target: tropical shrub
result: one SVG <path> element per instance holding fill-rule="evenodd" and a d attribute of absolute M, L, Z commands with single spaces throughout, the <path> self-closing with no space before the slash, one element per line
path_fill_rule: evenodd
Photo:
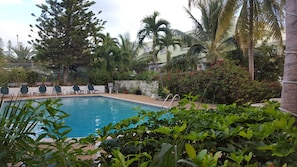
<path fill-rule="evenodd" d="M 9 77 L 9 79 L 11 83 L 15 83 L 20 84 L 22 82 L 26 81 L 27 74 L 26 70 L 22 67 L 14 67 L 16 68 L 12 68 L 12 69 L 9 74 L 10 74 Z"/>
<path fill-rule="evenodd" d="M 279 104 L 275 102 L 267 102 L 263 108 L 246 105 L 240 106 L 235 104 L 229 105 L 219 105 L 214 109 L 198 109 L 194 102 L 197 97 L 188 96 L 181 101 L 180 106 L 167 110 L 162 110 L 158 112 L 149 112 L 140 110 L 137 116 L 122 121 L 114 125 L 111 124 L 98 131 L 102 141 L 100 147 L 103 151 L 101 157 L 102 166 L 150 166 L 154 167 L 161 166 L 229 166 L 280 166 L 284 165 L 293 166 L 297 166 L 297 161 L 295 157 L 297 156 L 297 128 L 295 125 L 295 118 L 287 113 L 283 113 L 278 109 Z"/>
<path fill-rule="evenodd" d="M 89 74 L 89 79 L 90 83 L 92 83 L 96 85 L 105 85 L 109 82 L 112 82 L 112 79 L 109 72 L 108 71 L 97 68 L 94 68 L 90 70 L 88 76 Z"/>
<path fill-rule="evenodd" d="M 37 81 L 38 81 L 39 77 L 39 74 L 38 73 L 33 71 L 29 71 L 28 73 L 27 71 L 27 76 L 26 80 L 29 85 L 31 86 L 35 86 Z"/>
<path fill-rule="evenodd" d="M 144 80 L 148 82 L 150 82 L 154 80 L 155 80 L 155 78 L 159 75 L 158 72 L 154 71 L 144 71 L 140 73 L 135 75 L 133 78 L 135 80 Z"/>
<path fill-rule="evenodd" d="M 295 118 L 290 115 L 279 110 L 279 103 L 267 101 L 264 107 L 253 107 L 249 105 L 219 105 L 213 109 L 209 109 L 205 106 L 196 105 L 197 96 L 186 95 L 180 102 L 178 107 L 157 112 L 144 111 L 138 108 L 139 112 L 137 116 L 127 119 L 115 124 L 110 124 L 97 131 L 101 141 L 99 149 L 91 149 L 85 150 L 86 146 L 95 144 L 96 137 L 92 136 L 82 139 L 70 139 L 65 136 L 72 128 L 65 126 L 63 119 L 69 115 L 58 109 L 61 104 L 59 99 L 53 99 L 41 101 L 29 100 L 23 104 L 17 101 L 8 103 L 5 107 L 1 102 L 0 133 L 0 140 L 1 144 L 0 151 L 0 166 L 7 166 L 8 162 L 13 165 L 20 162 L 28 166 L 94 166 L 99 164 L 103 166 L 149 166 L 153 167 L 164 166 L 219 166 L 223 167 L 236 166 L 245 166 L 249 167 L 260 166 L 296 166 L 297 146 L 297 130 Z M 32 131 L 40 122 L 43 130 L 37 137 Z M 90 156 L 99 152 L 101 156 L 95 162 Z M 45 137 L 50 137 L 53 142 L 44 141 Z"/>
<path fill-rule="evenodd" d="M 7 86 L 7 85 L 9 82 L 9 76 L 7 75 L 8 71 L 4 70 L 5 69 L 0 68 L 0 83 L 1 85 L 0 86 Z"/>
<path fill-rule="evenodd" d="M 0 166 L 7 166 L 7 164 L 16 165 L 14 164 L 29 166 L 61 166 L 65 167 L 69 166 L 91 166 L 93 163 L 91 156 L 96 153 L 96 149 L 87 150 L 83 150 L 89 143 L 94 144 L 95 142 L 94 138 L 90 136 L 87 138 L 79 140 L 77 139 L 69 139 L 65 136 L 71 131 L 71 128 L 66 126 L 63 120 L 68 114 L 58 109 L 61 104 L 59 99 L 50 99 L 43 101 L 38 101 L 30 100 L 23 102 L 15 100 L 8 103 L 0 103 L 1 114 L 0 115 L 0 141 L 1 145 L 0 150 Z M 36 128 L 40 125 L 42 130 L 40 134 L 36 134 Z M 51 138 L 51 141 L 46 141 L 46 139 Z M 87 155 L 87 158 L 83 159 L 81 158 Z"/>
<path fill-rule="evenodd" d="M 246 69 L 236 66 L 229 62 L 218 63 L 204 71 L 199 71 L 183 73 L 176 74 L 172 73 L 169 73 L 163 76 L 159 81 L 163 87 L 167 87 L 172 93 L 182 95 L 191 93 L 195 95 L 199 95 L 205 102 L 217 103 L 222 104 L 231 104 L 235 102 L 242 104 L 248 102 L 258 102 L 275 97 L 280 97 L 281 88 L 280 83 L 276 82 L 263 82 L 253 81 L 249 79 L 249 75 Z"/>
<path fill-rule="evenodd" d="M 279 79 L 279 77 L 283 76 L 284 56 L 285 55 L 280 55 L 278 48 L 274 45 L 269 45 L 267 44 L 267 40 L 264 40 L 259 47 L 255 48 L 254 51 L 254 56 L 255 76 L 255 80 L 260 81 L 268 81 L 272 82 L 280 80 Z M 242 51 L 238 50 L 235 50 L 226 55 L 226 59 L 233 60 L 238 65 L 239 65 L 248 69 L 248 57 L 243 55 Z"/>

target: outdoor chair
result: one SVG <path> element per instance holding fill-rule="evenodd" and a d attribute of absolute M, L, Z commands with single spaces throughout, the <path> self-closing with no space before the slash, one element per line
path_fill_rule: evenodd
<path fill-rule="evenodd" d="M 88 91 L 91 95 L 92 94 L 96 92 L 97 91 L 99 90 L 95 90 L 94 85 L 90 84 L 87 85 Z"/>
<path fill-rule="evenodd" d="M 28 95 L 29 91 L 29 89 L 28 85 L 22 85 L 20 89 L 21 96 L 22 95 Z"/>
<path fill-rule="evenodd" d="M 45 85 L 40 85 L 39 88 L 39 94 L 41 95 L 45 95 L 47 90 L 47 86 Z"/>
<path fill-rule="evenodd" d="M 79 86 L 78 85 L 74 85 L 73 88 L 75 94 L 84 94 L 84 90 L 81 90 Z"/>
<path fill-rule="evenodd" d="M 120 83 L 115 83 L 114 88 L 115 93 L 119 93 L 118 92 L 120 88 Z"/>
<path fill-rule="evenodd" d="M 3 96 L 4 94 L 4 96 L 9 94 L 9 88 L 4 86 L 5 87 L 1 87 L 0 92 Z"/>
<path fill-rule="evenodd" d="M 56 95 L 62 94 L 62 90 L 60 85 L 55 85 L 54 88 L 54 92 L 55 90 Z"/>

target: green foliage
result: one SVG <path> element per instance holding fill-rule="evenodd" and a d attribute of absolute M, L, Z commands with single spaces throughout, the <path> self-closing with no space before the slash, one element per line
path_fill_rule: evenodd
<path fill-rule="evenodd" d="M 150 82 L 156 79 L 157 76 L 159 75 L 158 72 L 154 71 L 146 71 L 142 72 L 138 74 L 137 74 L 131 79 L 138 80 L 147 80 L 145 81 Z"/>
<path fill-rule="evenodd" d="M 0 131 L 0 141 L 1 145 L 0 150 L 0 166 L 6 166 L 7 163 L 16 164 L 20 162 L 24 163 L 27 166 L 64 166 L 62 167 L 71 166 L 91 166 L 92 160 L 90 156 L 96 153 L 96 150 L 83 151 L 89 142 L 90 143 L 95 144 L 91 137 L 79 141 L 78 139 L 69 139 L 65 136 L 71 131 L 70 127 L 65 126 L 64 118 L 68 117 L 68 114 L 58 109 L 61 106 L 60 99 L 47 99 L 49 100 L 39 101 L 29 100 L 25 102 L 23 101 L 12 100 L 5 106 L 1 100 Z M 43 131 L 38 134 L 34 131 L 38 126 L 42 126 Z M 84 156 L 89 156 L 84 160 L 80 160 Z"/>
<path fill-rule="evenodd" d="M 276 82 L 263 82 L 253 81 L 249 79 L 246 69 L 236 66 L 232 63 L 228 62 L 224 62 L 222 63 L 218 63 L 204 71 L 199 71 L 183 73 L 176 74 L 170 73 L 164 75 L 160 81 L 163 85 L 163 87 L 167 87 L 172 93 L 176 94 L 187 94 L 191 93 L 194 95 L 199 95 L 204 101 L 214 103 L 227 104 L 231 104 L 235 102 L 242 104 L 248 102 L 259 102 L 263 100 L 271 98 L 280 96 L 281 88 L 280 83 Z"/>
<path fill-rule="evenodd" d="M 169 166 L 163 164 L 170 164 L 170 166 L 183 166 L 187 164 L 191 166 L 247 166 L 251 167 L 260 166 L 264 166 L 269 163 L 279 167 L 287 163 L 290 166 L 296 166 L 297 162 L 294 157 L 297 155 L 296 145 L 297 137 L 297 128 L 295 125 L 295 118 L 288 114 L 278 110 L 279 104 L 274 102 L 266 102 L 265 106 L 260 108 L 247 105 L 239 106 L 235 104 L 229 105 L 218 105 L 216 109 L 195 109 L 198 107 L 185 107 L 190 103 L 182 103 L 178 107 L 167 110 L 163 110 L 156 112 L 139 111 L 138 116 L 124 120 L 114 125 L 110 125 L 103 128 L 103 131 L 97 132 L 101 136 L 102 143 L 99 147 L 107 152 L 101 156 L 103 165 L 109 166 L 113 163 L 112 159 L 116 158 L 113 150 L 117 150 L 117 153 L 122 155 L 122 162 L 126 163 L 133 159 L 131 166 L 138 166 L 147 162 L 147 166 Z M 143 153 L 151 155 L 152 159 L 148 157 L 140 156 Z"/>
<path fill-rule="evenodd" d="M 99 85 L 103 85 L 107 84 L 107 83 L 112 81 L 112 79 L 109 72 L 103 69 L 95 68 L 94 67 L 91 71 L 90 69 L 89 76 L 91 83 L 97 84 Z"/>
<path fill-rule="evenodd" d="M 188 155 L 190 160 L 182 159 L 177 161 L 177 163 L 185 163 L 191 166 L 196 167 L 216 167 L 218 162 L 218 159 L 222 156 L 222 152 L 220 151 L 216 152 L 213 156 L 213 154 L 207 154 L 207 150 L 205 149 L 201 150 L 198 155 L 197 155 L 195 150 L 192 145 L 188 144 L 186 144 L 185 147 L 187 154 Z"/>
<path fill-rule="evenodd" d="M 9 81 L 9 75 L 7 75 L 8 71 L 4 70 L 5 69 L 0 68 L 0 83 L 1 85 L 0 86 L 5 86 L 6 84 L 6 87 Z"/>
<path fill-rule="evenodd" d="M 284 56 L 282 55 L 278 55 L 276 46 L 271 45 L 267 45 L 267 41 L 263 41 L 263 42 L 260 47 L 255 48 L 254 50 L 254 54 L 255 76 L 255 80 L 260 81 L 267 81 L 271 82 L 278 81 L 279 77 L 283 76 Z M 237 65 L 242 66 L 246 68 L 248 68 L 248 57 L 244 56 L 243 54 L 240 50 L 236 50 L 231 52 L 227 56 L 228 60 L 233 60 Z"/>
<path fill-rule="evenodd" d="M 34 85 L 35 85 L 38 80 L 39 76 L 39 74 L 38 73 L 33 71 L 29 71 L 28 73 L 27 71 L 27 76 L 26 80 L 28 84 L 33 86 Z"/>
<path fill-rule="evenodd" d="M 219 166 L 223 167 L 236 166 L 244 166 L 251 167 L 271 165 L 278 166 L 297 166 L 297 161 L 293 158 L 297 156 L 297 130 L 295 118 L 278 110 L 279 103 L 267 102 L 265 106 L 260 108 L 247 105 L 239 106 L 234 104 L 230 105 L 218 105 L 216 109 L 197 109 L 193 100 L 197 100 L 196 96 L 187 95 L 176 108 L 154 112 L 139 110 L 138 115 L 127 119 L 113 125 L 109 124 L 98 131 L 101 143 L 98 149 L 84 149 L 88 144 L 95 144 L 96 137 L 92 136 L 79 140 L 65 137 L 72 128 L 65 126 L 63 119 L 69 115 L 58 109 L 61 104 L 59 99 L 40 101 L 30 100 L 23 104 L 12 100 L 6 107 L 2 108 L 0 120 L 1 133 L 0 138 L 1 145 L 0 152 L 0 165 L 5 167 L 7 163 L 15 164 L 21 161 L 28 166 L 89 166 L 96 163 L 91 159 L 81 157 L 85 156 L 89 157 L 102 149 L 99 159 L 101 166 L 140 166 L 144 167 L 183 166 Z M 36 136 L 32 131 L 41 122 L 43 132 Z M 50 137 L 53 142 L 46 141 L 44 137 Z M 192 107 L 187 107 L 190 103 Z"/>
<path fill-rule="evenodd" d="M 139 40 L 139 45 L 143 45 L 144 40 L 147 38 L 153 39 L 152 40 L 152 44 L 151 49 L 149 54 L 153 57 L 153 63 L 156 64 L 158 59 L 158 54 L 161 49 L 163 45 L 161 41 L 162 37 L 164 38 L 164 36 L 171 35 L 170 32 L 171 31 L 169 27 L 170 27 L 170 23 L 166 20 L 162 19 L 158 19 L 158 18 L 160 15 L 160 13 L 156 11 L 154 11 L 152 15 L 147 16 L 141 20 L 142 24 L 142 28 L 137 32 L 138 42 Z"/>
<path fill-rule="evenodd" d="M 27 73 L 25 69 L 21 67 L 16 67 L 12 69 L 9 74 L 10 82 L 20 84 L 20 83 L 25 81 L 27 76 Z"/>
<path fill-rule="evenodd" d="M 63 69 L 63 81 L 66 85 L 69 70 L 77 71 L 77 68 L 88 64 L 90 60 L 90 56 L 94 50 L 94 48 L 99 40 L 98 33 L 102 30 L 105 23 L 102 19 L 99 19 L 93 11 L 89 10 L 95 3 L 94 1 L 78 0 L 65 0 L 59 1 L 49 0 L 45 3 L 36 5 L 41 11 L 40 16 L 36 19 L 37 23 L 35 26 L 38 30 L 38 39 L 33 39 L 30 41 L 34 46 L 37 51 L 36 58 L 49 66 L 59 69 Z"/>
<path fill-rule="evenodd" d="M 34 53 L 34 51 L 29 47 L 22 46 L 24 45 L 21 43 L 19 44 L 15 47 L 12 48 L 12 50 L 16 53 L 17 57 L 17 58 L 16 62 L 21 63 L 29 63 L 29 61 L 32 57 Z"/>
<path fill-rule="evenodd" d="M 280 55 L 278 55 L 277 51 L 276 46 L 269 46 L 268 47 L 267 42 L 264 41 L 260 47 L 256 49 L 254 54 L 255 56 L 255 79 L 259 81 L 278 81 L 279 77 L 283 76 L 284 62 L 284 56 Z"/>

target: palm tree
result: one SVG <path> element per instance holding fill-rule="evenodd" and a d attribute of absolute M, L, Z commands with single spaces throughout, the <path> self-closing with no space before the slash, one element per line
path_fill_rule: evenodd
<path fill-rule="evenodd" d="M 128 72 L 132 68 L 132 64 L 135 62 L 137 55 L 138 50 L 138 46 L 135 42 L 131 42 L 130 40 L 130 36 L 129 34 L 125 34 L 123 35 L 119 35 L 120 42 L 119 46 L 121 51 L 121 56 L 123 59 L 122 68 L 126 71 Z"/>
<path fill-rule="evenodd" d="M 176 46 L 181 46 L 180 41 L 178 38 L 174 37 L 172 32 L 170 31 L 166 36 L 162 36 L 160 39 L 160 48 L 162 49 L 166 49 L 166 62 L 168 63 L 170 61 L 171 57 L 171 52 L 170 52 L 169 48 L 171 45 L 174 51 L 176 48 Z"/>
<path fill-rule="evenodd" d="M 250 76 L 253 81 L 254 77 L 254 54 L 253 49 L 257 41 L 265 36 L 269 38 L 270 36 L 274 37 L 279 40 L 281 46 L 282 48 L 282 37 L 281 33 L 282 27 L 282 23 L 280 19 L 282 16 L 281 4 L 279 4 L 275 1 L 267 0 L 262 1 L 258 0 L 244 0 L 242 6 L 239 17 L 237 22 L 236 31 L 236 35 L 242 45 L 243 52 L 246 53 L 245 49 L 248 55 L 249 65 L 249 70 Z M 268 31 L 269 33 L 267 34 L 267 29 L 273 31 Z"/>
<path fill-rule="evenodd" d="M 20 66 L 24 67 L 26 69 L 31 68 L 32 59 L 36 52 L 36 50 L 35 52 L 32 48 L 28 47 L 24 47 L 22 44 L 18 44 L 20 45 L 16 47 L 12 47 L 12 50 L 16 53 L 17 57 L 17 59 L 13 62 L 19 65 Z"/>
<path fill-rule="evenodd" d="M 208 2 L 196 4 L 201 11 L 201 22 L 192 15 L 191 11 L 185 8 L 185 9 L 189 16 L 193 21 L 195 26 L 195 30 L 189 34 L 183 33 L 177 30 L 176 29 L 175 34 L 182 38 L 183 42 L 190 47 L 187 53 L 188 58 L 194 60 L 193 57 L 196 57 L 195 63 L 197 64 L 200 60 L 206 59 L 207 63 L 211 65 L 215 63 L 220 59 L 224 59 L 225 53 L 233 49 L 231 43 L 233 42 L 232 38 L 228 37 L 228 31 L 232 24 L 228 21 L 222 21 L 225 20 L 231 20 L 232 16 L 224 12 L 227 7 L 221 0 L 213 0 Z"/>
<path fill-rule="evenodd" d="M 275 0 L 225 0 L 223 1 L 225 8 L 224 13 L 228 15 L 233 14 L 238 16 L 235 30 L 235 34 L 236 38 L 240 41 L 241 47 L 244 53 L 248 55 L 249 63 L 249 70 L 251 79 L 254 80 L 254 54 L 253 49 L 256 42 L 264 37 L 273 37 L 278 40 L 282 48 L 282 35 L 281 37 L 282 23 L 283 12 L 282 7 L 284 2 Z M 206 3 L 210 1 L 217 1 L 215 0 L 188 0 L 189 6 L 190 8 L 192 4 L 197 6 L 197 4 Z M 223 19 L 220 21 L 231 22 L 230 17 L 229 17 L 229 19 Z"/>
<path fill-rule="evenodd" d="M 102 69 L 109 73 L 109 75 L 111 78 L 112 79 L 114 71 L 114 70 L 116 67 L 115 63 L 118 61 L 116 61 L 118 54 L 119 56 L 119 44 L 117 40 L 117 38 L 112 38 L 109 33 L 106 34 L 99 34 L 99 36 L 101 40 L 98 44 L 99 46 L 97 47 L 95 52 L 96 52 L 95 56 L 96 56 L 93 61 L 93 65 L 95 66 L 99 66 L 101 70 Z"/>
<path fill-rule="evenodd" d="M 152 47 L 150 53 L 153 57 L 153 63 L 156 64 L 157 62 L 157 56 L 160 50 L 160 39 L 162 36 L 166 36 L 170 30 L 169 28 L 170 24 L 167 20 L 161 19 L 157 20 L 157 17 L 160 15 L 159 12 L 155 11 L 152 15 L 148 16 L 147 16 L 143 19 L 142 20 L 143 27 L 139 30 L 137 34 L 140 46 L 141 45 L 142 45 L 145 39 L 148 38 L 152 40 Z"/>
<path fill-rule="evenodd" d="M 297 21 L 297 16 L 296 10 L 297 12 L 297 6 L 295 1 L 293 0 L 287 0 L 286 3 L 286 14 L 287 12 L 286 19 L 286 51 L 284 67 L 283 85 L 282 89 L 281 98 L 281 109 L 284 111 L 290 112 L 292 115 L 297 116 L 297 72 L 296 74 L 297 68 L 297 54 L 296 50 L 297 46 L 297 27 L 295 26 Z"/>

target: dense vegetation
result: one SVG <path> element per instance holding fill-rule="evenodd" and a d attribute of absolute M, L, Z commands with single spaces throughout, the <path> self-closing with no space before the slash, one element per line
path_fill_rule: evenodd
<path fill-rule="evenodd" d="M 169 22 L 163 19 L 157 19 L 160 13 L 156 12 L 142 20 L 143 26 L 138 33 L 138 45 L 130 41 L 129 36 L 120 36 L 120 41 L 106 33 L 101 33 L 105 22 L 88 10 L 95 2 L 81 0 L 57 1 L 50 0 L 39 6 L 43 13 L 37 19 L 40 39 L 34 39 L 30 42 L 36 47 L 34 53 L 18 45 L 14 49 L 18 57 L 14 60 L 0 52 L 0 80 L 4 86 L 12 82 L 19 84 L 25 82 L 33 86 L 38 81 L 47 81 L 66 84 L 84 84 L 88 83 L 101 84 L 123 79 L 139 79 L 146 80 L 159 79 L 160 87 L 160 94 L 166 95 L 170 92 L 183 95 L 183 99 L 178 107 L 153 113 L 140 110 L 138 115 L 113 125 L 111 124 L 98 131 L 99 138 L 93 135 L 82 139 L 68 139 L 67 135 L 72 128 L 65 126 L 63 119 L 70 115 L 59 110 L 60 102 L 56 99 L 41 101 L 30 100 L 23 104 L 13 101 L 5 107 L 1 101 L 0 128 L 0 166 L 5 166 L 9 163 L 30 166 L 94 166 L 99 164 L 107 166 L 218 166 L 296 166 L 297 131 L 295 118 L 279 110 L 279 104 L 266 101 L 266 107 L 250 107 L 249 102 L 257 102 L 274 97 L 279 97 L 281 88 L 278 80 L 283 68 L 282 57 L 270 46 L 254 47 L 258 39 L 270 39 L 271 36 L 278 37 L 280 33 L 279 25 L 272 22 L 281 23 L 282 4 L 259 3 L 261 1 L 229 1 L 214 0 L 204 4 L 191 1 L 189 3 L 199 8 L 203 13 L 202 23 L 192 16 L 190 10 L 186 10 L 197 27 L 191 34 L 178 34 L 177 30 L 171 31 Z M 165 48 L 169 63 L 162 73 L 155 74 L 147 71 L 148 65 L 157 63 L 158 53 Z M 186 54 L 170 59 L 169 48 L 177 45 L 190 48 Z M 241 9 L 234 36 L 229 35 L 233 13 L 237 9 Z M 152 37 L 152 45 L 145 54 L 139 55 L 138 49 L 142 47 L 143 40 L 148 37 Z M 218 103 L 217 107 L 212 109 L 195 105 L 197 101 Z M 38 135 L 31 132 L 39 123 L 44 131 Z M 257 6 L 264 12 L 255 12 L 246 6 L 248 2 L 250 6 Z M 262 25 L 265 21 L 269 21 L 273 31 L 267 31 L 268 27 Z M 197 66 L 206 64 L 206 70 L 197 72 Z M 256 17 L 260 20 L 258 29 L 252 24 Z M 45 142 L 46 137 L 50 138 L 55 142 Z M 94 147 L 95 143 L 101 141 L 99 148 Z M 25 67 L 16 63 L 25 63 Z M 248 75 L 247 68 L 252 69 Z M 277 10 L 271 15 L 266 14 Z"/>
<path fill-rule="evenodd" d="M 197 71 L 178 73 L 167 73 L 163 75 L 159 79 L 160 84 L 160 88 L 164 88 L 168 89 L 171 93 L 176 94 L 182 95 L 191 93 L 194 95 L 199 95 L 205 103 L 206 102 L 216 103 L 223 104 L 230 104 L 236 102 L 239 104 L 242 104 L 248 102 L 260 102 L 265 99 L 267 100 L 271 98 L 280 97 L 281 87 L 275 76 L 274 81 L 264 81 L 260 82 L 256 80 L 250 80 L 247 69 L 235 65 L 231 62 L 222 62 L 214 65 L 205 70 L 201 71 Z M 159 91 L 162 93 L 162 90 Z"/>
<path fill-rule="evenodd" d="M 281 166 L 285 164 L 289 166 L 296 166 L 297 161 L 295 160 L 296 152 L 296 134 L 295 118 L 278 110 L 279 104 L 271 102 L 263 108 L 253 107 L 248 105 L 240 106 L 235 104 L 229 105 L 219 105 L 214 109 L 197 109 L 192 100 L 196 98 L 188 95 L 187 98 L 183 99 L 179 107 L 158 112 L 152 112 L 140 111 L 138 115 L 134 117 L 106 127 L 99 133 L 101 137 L 102 143 L 100 146 L 105 151 L 102 157 L 103 166 Z M 111 135 L 112 139 L 106 137 Z"/>
<path fill-rule="evenodd" d="M 51 99 L 40 101 L 29 100 L 24 102 L 14 99 L 5 103 L 1 100 L 0 109 L 1 109 L 0 120 L 0 141 L 1 145 L 0 150 L 0 166 L 6 166 L 10 164 L 18 166 L 48 166 L 52 165 L 61 167 L 72 166 L 89 166 L 93 163 L 90 159 L 90 155 L 94 155 L 97 150 L 84 150 L 88 143 L 96 144 L 93 141 L 84 139 L 80 140 L 76 139 L 68 139 L 66 135 L 71 131 L 70 127 L 65 126 L 64 118 L 69 116 L 68 114 L 58 109 L 62 105 L 59 99 Z M 49 139 L 54 142 L 49 142 L 46 138 Z M 36 132 L 41 132 L 37 134 Z"/>
<path fill-rule="evenodd" d="M 111 124 L 97 131 L 100 137 L 90 136 L 80 139 L 69 139 L 65 137 L 72 127 L 65 127 L 63 119 L 69 115 L 58 109 L 61 104 L 58 99 L 35 102 L 31 100 L 23 104 L 16 102 L 12 102 L 2 108 L 0 123 L 0 143 L 1 141 L 0 156 L 1 167 L 9 163 L 30 166 L 46 166 L 50 165 L 59 166 L 91 166 L 99 163 L 103 166 L 184 166 L 278 166 L 286 165 L 291 166 L 296 166 L 297 130 L 295 118 L 278 110 L 279 103 L 268 101 L 264 107 L 252 107 L 248 105 L 219 105 L 215 108 L 207 108 L 207 106 L 196 106 L 196 97 L 188 95 L 180 102 L 178 107 L 157 112 L 150 112 L 139 110 L 138 115 L 115 124 Z M 39 123 L 42 123 L 43 132 L 36 136 L 32 131 Z M 55 142 L 46 142 L 46 137 L 50 137 Z M 96 141 L 101 143 L 98 148 L 94 146 Z"/>

